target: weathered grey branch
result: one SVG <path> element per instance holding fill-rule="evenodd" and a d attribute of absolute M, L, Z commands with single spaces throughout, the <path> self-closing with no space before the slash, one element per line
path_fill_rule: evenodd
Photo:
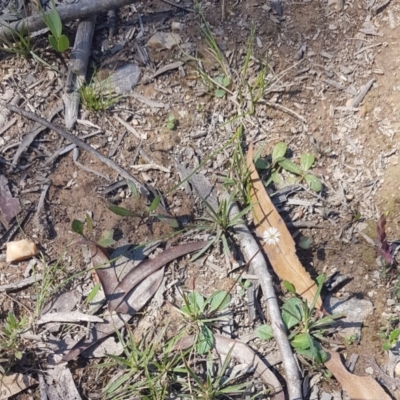
<path fill-rule="evenodd" d="M 79 24 L 75 40 L 74 47 L 71 53 L 71 59 L 67 77 L 66 88 L 64 96 L 65 112 L 65 124 L 67 129 L 71 129 L 74 125 L 77 119 L 79 110 L 80 98 L 79 90 L 85 82 L 87 69 L 92 41 L 95 28 L 96 16 L 92 16 L 83 20 Z"/>
<path fill-rule="evenodd" d="M 56 8 L 63 23 L 69 22 L 74 20 L 87 18 L 100 13 L 115 9 L 134 3 L 136 0 L 83 0 L 77 3 L 61 5 Z M 4 43 L 6 41 L 13 41 L 19 35 L 15 35 L 15 31 L 22 32 L 27 31 L 31 33 L 46 28 L 46 26 L 40 13 L 37 13 L 29 17 L 12 23 L 8 26 L 4 26 L 0 28 L 0 43 Z"/>
<path fill-rule="evenodd" d="M 303 400 L 301 386 L 300 373 L 290 345 L 282 319 L 273 284 L 273 280 L 264 257 L 260 251 L 256 241 L 246 225 L 242 222 L 234 226 L 239 242 L 242 251 L 246 262 L 249 262 L 258 278 L 268 306 L 268 312 L 275 339 L 282 357 L 282 360 L 286 376 L 289 400 Z M 233 203 L 230 209 L 230 220 L 232 220 L 240 213 L 237 205 Z"/>

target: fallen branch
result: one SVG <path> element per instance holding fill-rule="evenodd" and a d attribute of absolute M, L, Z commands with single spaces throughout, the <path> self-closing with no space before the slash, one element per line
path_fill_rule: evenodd
<path fill-rule="evenodd" d="M 128 172 L 113 161 L 109 159 L 99 152 L 94 149 L 89 145 L 80 139 L 64 130 L 47 121 L 33 113 L 23 110 L 20 108 L 10 104 L 3 105 L 8 109 L 18 114 L 43 125 L 52 130 L 70 142 L 78 146 L 97 158 L 102 162 L 117 172 L 125 179 L 128 181 L 132 181 L 137 187 L 140 193 L 146 196 L 150 195 L 148 189 Z"/>
<path fill-rule="evenodd" d="M 243 222 L 235 225 L 234 229 L 237 235 L 242 252 L 246 262 L 249 262 L 254 272 L 258 277 L 265 298 L 268 306 L 268 312 L 275 339 L 282 357 L 282 361 L 286 375 L 289 398 L 289 400 L 302 400 L 302 396 L 301 383 L 299 370 L 290 345 L 282 319 L 280 310 L 273 285 L 273 280 L 263 255 L 259 250 L 259 246 L 248 228 Z M 232 221 L 239 213 L 239 209 L 236 203 L 232 203 L 229 216 Z"/>
<path fill-rule="evenodd" d="M 65 112 L 65 124 L 67 129 L 71 129 L 77 120 L 78 116 L 80 100 L 80 95 L 79 90 L 86 81 L 86 75 L 93 35 L 95 30 L 96 16 L 93 16 L 84 20 L 79 23 L 75 39 L 74 47 L 71 53 L 71 60 L 68 71 L 66 89 L 64 96 Z"/>
<path fill-rule="evenodd" d="M 128 5 L 135 2 L 134 0 L 81 0 L 80 2 L 71 4 L 59 5 L 56 9 L 63 23 L 69 22 L 74 20 L 87 18 L 97 14 Z M 43 14 L 37 13 L 29 17 L 15 22 L 14 22 L 7 26 L 2 26 L 0 29 L 0 43 L 13 42 L 18 36 L 15 32 L 22 33 L 28 32 L 31 33 L 47 28 L 42 15 Z"/>

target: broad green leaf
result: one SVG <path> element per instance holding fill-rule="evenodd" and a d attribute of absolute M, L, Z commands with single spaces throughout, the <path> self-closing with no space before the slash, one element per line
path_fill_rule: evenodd
<path fill-rule="evenodd" d="M 190 305 L 198 311 L 202 311 L 204 306 L 205 301 L 203 296 L 198 292 L 197 291 L 193 291 L 188 294 L 188 298 Z"/>
<path fill-rule="evenodd" d="M 283 281 L 283 284 L 284 286 L 290 293 L 295 294 L 296 292 L 295 288 L 293 284 L 287 281 Z"/>
<path fill-rule="evenodd" d="M 84 226 L 82 222 L 78 220 L 74 219 L 72 223 L 72 231 L 81 235 L 83 235 L 83 228 Z"/>
<path fill-rule="evenodd" d="M 297 349 L 304 349 L 302 350 L 308 349 L 311 347 L 310 342 L 310 335 L 307 333 L 301 333 L 297 335 L 291 340 L 291 342 L 292 346 Z"/>
<path fill-rule="evenodd" d="M 105 230 L 101 233 L 100 237 L 97 242 L 100 246 L 106 248 L 115 244 L 115 240 L 113 238 L 114 230 Z"/>
<path fill-rule="evenodd" d="M 302 319 L 303 315 L 303 310 L 304 304 L 302 300 L 298 298 L 291 298 L 286 301 L 282 307 L 282 318 L 287 328 L 290 329 L 300 323 Z"/>
<path fill-rule="evenodd" d="M 301 159 L 301 167 L 304 171 L 308 171 L 314 163 L 315 161 L 315 156 L 309 153 L 305 153 L 307 154 L 302 154 Z"/>
<path fill-rule="evenodd" d="M 299 247 L 300 247 L 306 250 L 310 248 L 312 244 L 312 240 L 311 238 L 306 236 L 302 236 L 299 241 Z"/>
<path fill-rule="evenodd" d="M 178 220 L 175 218 L 171 216 L 159 214 L 154 215 L 154 217 L 158 219 L 160 221 L 167 224 L 171 227 L 175 229 L 179 229 L 180 226 Z"/>
<path fill-rule="evenodd" d="M 267 324 L 266 324 L 259 326 L 256 330 L 257 337 L 263 340 L 268 340 L 274 337 L 272 326 Z"/>
<path fill-rule="evenodd" d="M 199 354 L 203 354 L 208 353 L 211 349 L 214 343 L 214 337 L 212 332 L 210 328 L 205 325 L 203 325 L 200 330 L 195 348 L 196 348 L 196 350 Z"/>
<path fill-rule="evenodd" d="M 309 187 L 316 192 L 320 192 L 322 189 L 322 183 L 319 178 L 318 179 L 315 175 L 309 174 L 308 173 L 305 177 L 305 180 Z"/>
<path fill-rule="evenodd" d="M 285 158 L 277 163 L 286 170 L 294 174 L 298 175 L 302 175 L 303 172 L 299 166 L 290 160 Z"/>
<path fill-rule="evenodd" d="M 280 172 L 275 171 L 271 174 L 271 179 L 274 183 L 278 185 L 283 184 L 284 180 L 283 176 L 279 173 Z"/>
<path fill-rule="evenodd" d="M 254 164 L 257 170 L 258 169 L 267 169 L 271 166 L 263 159 L 261 158 L 258 158 L 255 162 Z"/>
<path fill-rule="evenodd" d="M 50 30 L 50 31 L 55 38 L 59 38 L 62 33 L 62 24 L 61 20 L 57 11 L 53 4 L 53 6 L 50 12 L 44 15 L 43 18 L 47 26 Z"/>
<path fill-rule="evenodd" d="M 215 96 L 218 98 L 222 98 L 226 95 L 226 91 L 223 89 L 219 88 L 215 90 Z"/>
<path fill-rule="evenodd" d="M 210 312 L 219 311 L 225 309 L 231 300 L 231 295 L 227 292 L 222 290 L 214 293 L 207 299 L 207 303 L 208 301 L 210 305 Z"/>
<path fill-rule="evenodd" d="M 281 158 L 285 156 L 287 149 L 287 144 L 284 142 L 278 142 L 274 147 L 272 154 L 272 158 L 273 162 L 277 162 L 279 158 Z"/>
<path fill-rule="evenodd" d="M 226 77 L 226 75 L 223 79 L 222 85 L 225 87 L 228 87 L 230 85 L 230 81 L 229 77 Z"/>
<path fill-rule="evenodd" d="M 49 35 L 48 40 L 49 38 L 49 42 L 54 49 L 54 50 L 58 51 L 58 44 L 57 40 L 53 35 Z"/>
<path fill-rule="evenodd" d="M 139 216 L 137 214 L 126 209 L 125 208 L 113 205 L 109 205 L 109 210 L 116 214 L 120 216 L 126 216 L 135 217 Z"/>
<path fill-rule="evenodd" d="M 60 52 L 64 52 L 69 49 L 69 40 L 67 36 L 62 34 L 59 38 L 57 44 L 57 50 Z"/>
<path fill-rule="evenodd" d="M 159 205 L 161 200 L 161 198 L 158 194 L 153 200 L 148 209 L 149 212 L 151 212 L 155 210 Z"/>

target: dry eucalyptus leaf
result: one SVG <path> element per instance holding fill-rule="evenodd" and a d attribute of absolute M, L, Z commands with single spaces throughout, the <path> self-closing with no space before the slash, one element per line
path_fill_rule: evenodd
<path fill-rule="evenodd" d="M 27 259 L 37 254 L 37 248 L 35 243 L 27 239 L 21 239 L 23 240 L 7 242 L 6 247 L 6 261 L 8 262 L 19 261 Z"/>
<path fill-rule="evenodd" d="M 339 353 L 332 351 L 327 351 L 330 357 L 328 361 L 324 364 L 339 382 L 350 398 L 352 400 L 390 400 L 391 398 L 377 382 L 370 376 L 358 376 L 351 373 L 343 366 Z"/>
<path fill-rule="evenodd" d="M 296 254 L 295 243 L 281 216 L 280 216 L 267 193 L 253 162 L 253 146 L 251 145 L 247 154 L 247 165 L 250 173 L 251 185 L 251 198 L 254 205 L 252 209 L 256 229 L 258 234 L 263 237 L 266 231 L 271 233 L 275 238 L 269 245 L 265 240 L 262 244 L 264 250 L 275 272 L 280 279 L 287 281 L 293 284 L 297 293 L 310 303 L 312 303 L 318 287 L 300 262 Z M 322 300 L 319 298 L 316 304 L 317 309 L 322 307 Z"/>

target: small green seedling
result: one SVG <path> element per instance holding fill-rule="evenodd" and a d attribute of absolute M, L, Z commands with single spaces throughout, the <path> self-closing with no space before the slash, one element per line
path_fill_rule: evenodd
<path fill-rule="evenodd" d="M 300 181 L 304 180 L 313 191 L 318 192 L 322 191 L 322 183 L 319 178 L 309 172 L 315 162 L 315 156 L 309 153 L 305 153 L 301 155 L 300 166 L 285 157 L 288 148 L 285 142 L 280 142 L 275 145 L 271 156 L 266 158 L 265 160 L 260 158 L 259 153 L 255 156 L 255 164 L 258 169 L 270 169 L 270 177 L 266 183 L 266 187 L 272 182 L 279 184 L 283 183 L 283 176 L 279 173 L 283 169 L 299 177 L 295 180 Z"/>
<path fill-rule="evenodd" d="M 98 112 L 104 111 L 110 108 L 118 102 L 122 97 L 122 95 L 113 94 L 113 91 L 107 79 L 96 84 L 93 79 L 89 83 L 80 87 L 79 92 L 81 100 L 83 104 L 88 110 L 92 110 Z"/>
<path fill-rule="evenodd" d="M 68 49 L 70 44 L 67 36 L 62 33 L 62 22 L 57 10 L 55 4 L 54 0 L 51 1 L 52 4 L 51 11 L 46 13 L 43 12 L 42 17 L 45 23 L 49 29 L 51 33 L 48 38 L 51 45 L 56 51 L 60 52 L 64 52 Z"/>
<path fill-rule="evenodd" d="M 222 290 L 214 292 L 210 297 L 206 298 L 198 292 L 194 290 L 188 294 L 184 294 L 183 297 L 184 304 L 180 309 L 176 308 L 184 317 L 189 323 L 189 329 L 195 334 L 197 338 L 196 342 L 195 349 L 199 354 L 204 354 L 210 351 L 214 343 L 214 338 L 212 328 L 216 323 L 225 317 L 220 315 L 228 306 L 231 300 L 231 295 L 227 292 Z"/>
<path fill-rule="evenodd" d="M 167 129 L 172 130 L 174 130 L 176 128 L 176 124 L 177 122 L 174 116 L 175 115 L 169 115 L 167 120 L 166 125 Z"/>
<path fill-rule="evenodd" d="M 389 350 L 396 345 L 399 339 L 400 335 L 400 330 L 399 328 L 392 330 L 388 335 L 385 331 L 380 332 L 379 336 L 383 339 L 385 340 L 385 341 L 382 346 L 383 350 L 387 351 Z M 386 330 L 386 327 L 382 329 Z"/>
<path fill-rule="evenodd" d="M 93 220 L 87 213 L 85 217 L 85 222 L 75 219 L 72 223 L 72 231 L 82 236 L 85 236 L 85 223 L 88 234 L 92 234 L 93 230 Z M 114 230 L 104 230 L 97 241 L 98 245 L 105 248 L 112 246 L 116 242 L 113 238 Z"/>
<path fill-rule="evenodd" d="M 298 354 L 303 356 L 319 365 L 323 364 L 326 360 L 327 356 L 320 343 L 324 338 L 325 328 L 333 324 L 335 320 L 342 318 L 343 314 L 335 314 L 326 316 L 321 318 L 315 307 L 319 297 L 326 276 L 323 274 L 317 278 L 317 290 L 311 306 L 298 297 L 294 297 L 284 300 L 284 304 L 282 307 L 282 319 L 289 333 L 288 337 L 292 346 Z M 258 328 L 257 333 L 261 339 L 269 339 L 273 337 L 273 331 L 271 325 L 263 325 Z M 294 286 L 288 282 L 284 282 L 285 286 L 292 294 L 296 293 Z"/>
<path fill-rule="evenodd" d="M 358 338 L 356 334 L 351 334 L 353 335 L 347 335 L 344 339 L 347 345 L 350 345 L 356 342 L 357 342 Z"/>
<path fill-rule="evenodd" d="M 218 86 L 215 90 L 215 95 L 217 98 L 221 98 L 225 97 L 226 93 L 226 90 L 223 88 L 228 88 L 231 82 L 230 81 L 230 77 L 220 75 L 214 78 L 214 79 Z"/>
<path fill-rule="evenodd" d="M 13 364 L 15 360 L 20 360 L 23 355 L 22 350 L 23 348 L 22 343 L 21 334 L 27 330 L 27 321 L 25 317 L 23 317 L 18 321 L 13 312 L 9 312 L 6 318 L 4 326 L 0 329 L 0 349 L 2 350 L 3 354 L 7 356 L 5 359 L 0 359 L 0 372 L 4 374 L 5 370 L 1 363 L 5 362 L 9 365 Z"/>

